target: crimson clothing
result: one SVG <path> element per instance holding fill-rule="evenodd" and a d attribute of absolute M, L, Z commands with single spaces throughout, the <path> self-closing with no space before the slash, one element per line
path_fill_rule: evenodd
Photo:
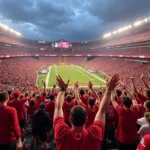
<path fill-rule="evenodd" d="M 24 120 L 25 118 L 25 107 L 24 106 L 25 102 L 29 99 L 26 98 L 22 98 L 24 99 L 14 100 L 9 103 L 9 106 L 14 107 L 17 111 L 19 121 L 20 120 Z"/>
<path fill-rule="evenodd" d="M 63 109 L 64 115 L 64 119 L 65 121 L 69 121 L 70 113 L 71 109 L 73 108 L 75 104 L 74 101 L 69 102 L 65 101 L 64 100 Z"/>
<path fill-rule="evenodd" d="M 38 109 L 36 104 L 32 105 L 34 106 L 29 106 L 27 107 L 27 111 L 31 119 L 32 119 L 33 116 L 35 111 Z"/>
<path fill-rule="evenodd" d="M 86 106 L 86 107 L 88 118 L 86 125 L 86 127 L 87 127 L 92 124 L 93 124 L 95 117 L 99 109 L 99 103 L 96 104 L 92 107 L 88 106 L 90 105 Z"/>
<path fill-rule="evenodd" d="M 121 107 L 122 103 L 122 98 L 120 97 L 117 98 L 117 102 Z"/>
<path fill-rule="evenodd" d="M 138 140 L 137 127 L 137 120 L 139 116 L 139 112 L 137 107 L 133 107 L 129 109 L 127 108 L 122 107 L 118 105 L 116 108 L 117 113 L 119 117 L 119 120 L 117 130 L 116 136 L 118 141 L 124 144 L 130 144 L 134 143 Z"/>
<path fill-rule="evenodd" d="M 85 94 L 84 96 L 80 96 L 81 101 L 86 105 L 88 104 L 88 100 L 89 96 Z"/>
<path fill-rule="evenodd" d="M 53 122 L 53 119 L 55 107 L 55 101 L 50 101 L 46 104 L 46 108 L 45 109 L 49 114 L 50 121 Z"/>
<path fill-rule="evenodd" d="M 72 129 L 67 125 L 66 125 L 63 118 L 61 117 L 56 117 L 54 121 L 54 138 L 55 136 L 57 150 L 100 150 L 101 143 L 103 139 L 104 125 L 105 124 L 100 121 L 95 121 L 92 125 L 87 128 L 82 130 L 80 134 L 77 134 L 75 130 L 76 129 Z"/>
<path fill-rule="evenodd" d="M 141 103 L 143 103 L 147 100 L 149 99 L 142 95 L 143 94 L 138 93 L 137 98 Z"/>
<path fill-rule="evenodd" d="M 145 135 L 138 146 L 138 150 L 150 150 L 150 135 Z"/>
<path fill-rule="evenodd" d="M 0 122 L 0 144 L 6 144 L 10 143 L 14 141 L 19 137 L 21 136 L 19 124 L 16 110 L 14 108 L 7 106 L 0 106 L 0 119 L 1 117 Z"/>

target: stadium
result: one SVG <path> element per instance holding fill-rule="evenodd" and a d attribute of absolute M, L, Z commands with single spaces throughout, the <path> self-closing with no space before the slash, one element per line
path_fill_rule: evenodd
<path fill-rule="evenodd" d="M 63 39 L 59 39 L 54 41 L 36 40 L 25 37 L 19 32 L 15 30 L 7 24 L 0 23 L 0 119 L 0 150 L 35 150 L 44 150 L 49 149 L 56 150 L 84 150 L 99 150 L 97 149 L 106 150 L 150 150 L 150 57 L 150 17 L 147 16 L 142 19 L 109 32 L 105 34 L 100 38 L 95 40 L 75 41 L 70 41 Z M 48 118 L 48 121 L 43 120 Z"/>

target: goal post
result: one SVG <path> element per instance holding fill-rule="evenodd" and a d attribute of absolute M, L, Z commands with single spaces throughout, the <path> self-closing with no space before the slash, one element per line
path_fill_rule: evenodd
<path fill-rule="evenodd" d="M 66 56 L 61 57 L 60 55 L 59 58 L 59 64 L 62 65 L 66 65 Z"/>

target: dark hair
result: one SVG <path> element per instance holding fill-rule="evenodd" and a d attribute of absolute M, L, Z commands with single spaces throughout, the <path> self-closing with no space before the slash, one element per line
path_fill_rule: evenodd
<path fill-rule="evenodd" d="M 124 95 L 127 96 L 127 92 L 125 91 L 124 90 Z"/>
<path fill-rule="evenodd" d="M 71 102 L 72 98 L 71 94 L 70 96 L 69 94 L 66 98 L 67 102 Z"/>
<path fill-rule="evenodd" d="M 120 89 L 116 89 L 116 94 L 119 98 L 122 94 L 122 91 Z"/>
<path fill-rule="evenodd" d="M 19 96 L 19 94 L 18 93 L 14 93 L 13 95 L 16 100 Z"/>
<path fill-rule="evenodd" d="M 150 109 L 150 101 L 148 100 L 146 100 L 144 104 L 145 104 L 146 108 L 146 109 Z"/>
<path fill-rule="evenodd" d="M 42 96 L 46 96 L 46 92 L 43 92 Z"/>
<path fill-rule="evenodd" d="M 150 89 L 147 89 L 146 92 L 147 97 L 150 98 Z"/>
<path fill-rule="evenodd" d="M 21 99 L 24 97 L 22 94 L 18 97 Z"/>
<path fill-rule="evenodd" d="M 85 93 L 83 89 L 80 90 L 80 94 L 82 97 Z"/>
<path fill-rule="evenodd" d="M 37 95 L 34 93 L 33 92 L 32 97 L 35 97 Z"/>
<path fill-rule="evenodd" d="M 76 106 L 72 108 L 70 113 L 70 117 L 74 126 L 79 127 L 84 125 L 86 121 L 87 115 L 86 109 L 84 107 L 77 105 L 79 106 Z"/>
<path fill-rule="evenodd" d="M 101 97 L 103 93 L 100 91 L 99 90 L 98 95 Z"/>
<path fill-rule="evenodd" d="M 95 105 L 95 101 L 93 97 L 91 97 L 88 99 L 88 103 L 90 106 L 94 106 Z"/>
<path fill-rule="evenodd" d="M 30 100 L 29 105 L 32 106 L 36 103 L 35 102 L 34 100 Z"/>
<path fill-rule="evenodd" d="M 28 97 L 29 95 L 29 93 L 27 91 L 25 94 L 25 97 Z"/>
<path fill-rule="evenodd" d="M 55 95 L 53 94 L 52 93 L 49 97 L 49 98 L 52 102 L 55 98 Z"/>
<path fill-rule="evenodd" d="M 130 108 L 132 104 L 132 100 L 127 96 L 124 96 L 122 100 L 124 106 L 128 108 Z"/>
<path fill-rule="evenodd" d="M 12 90 L 8 90 L 8 94 L 11 95 L 12 94 Z"/>
<path fill-rule="evenodd" d="M 0 92 L 0 102 L 5 102 L 9 97 L 9 95 L 7 91 L 2 91 L 4 92 Z"/>
<path fill-rule="evenodd" d="M 144 113 L 144 115 L 148 122 L 150 123 L 150 111 L 149 113 L 148 111 Z"/>
<path fill-rule="evenodd" d="M 45 103 L 42 102 L 40 105 L 40 109 L 43 109 L 41 110 L 45 109 Z"/>

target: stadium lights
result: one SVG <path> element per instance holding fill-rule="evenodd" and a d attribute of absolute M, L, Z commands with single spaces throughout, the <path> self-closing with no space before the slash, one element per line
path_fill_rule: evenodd
<path fill-rule="evenodd" d="M 111 35 L 111 33 L 108 33 L 104 35 L 104 38 L 112 36 Z"/>
<path fill-rule="evenodd" d="M 117 30 L 113 32 L 113 34 L 117 34 L 119 32 Z"/>
<path fill-rule="evenodd" d="M 12 29 L 5 25 L 1 24 L 0 23 L 0 27 L 1 27 L 6 30 L 8 30 L 12 33 L 17 34 L 15 35 L 21 36 L 21 33 L 18 32 Z"/>

